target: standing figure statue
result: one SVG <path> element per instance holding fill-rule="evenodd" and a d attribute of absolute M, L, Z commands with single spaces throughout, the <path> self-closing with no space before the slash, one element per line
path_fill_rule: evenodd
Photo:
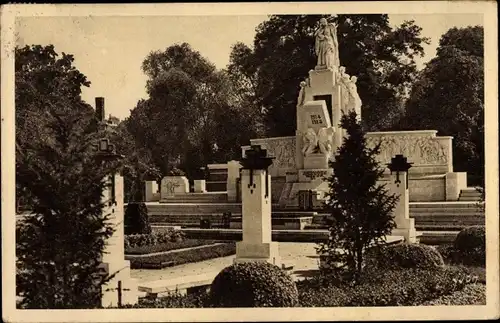
<path fill-rule="evenodd" d="M 337 34 L 337 25 L 335 24 L 328 23 L 325 18 L 320 18 L 320 26 L 315 33 L 315 52 L 317 56 L 317 68 L 326 68 L 331 69 L 335 68 L 339 66 L 339 52 Z"/>
<path fill-rule="evenodd" d="M 298 98 L 297 103 L 297 105 L 298 107 L 303 105 L 304 104 L 305 96 L 305 89 L 304 89 L 306 85 L 307 85 L 305 81 L 301 81 L 303 82 L 300 82 L 300 89 Z"/>
<path fill-rule="evenodd" d="M 362 102 L 357 90 L 357 86 L 356 84 L 357 80 L 357 76 L 352 76 L 346 84 L 347 89 L 349 95 L 348 96 L 349 98 L 347 108 L 346 110 L 349 112 L 353 110 L 357 113 L 357 118 L 361 119 L 361 108 Z"/>
<path fill-rule="evenodd" d="M 313 153 L 314 153 L 318 145 L 318 139 L 314 129 L 310 128 L 308 128 L 303 138 L 304 139 L 304 143 L 303 147 L 302 152 L 304 156 L 308 156 Z"/>

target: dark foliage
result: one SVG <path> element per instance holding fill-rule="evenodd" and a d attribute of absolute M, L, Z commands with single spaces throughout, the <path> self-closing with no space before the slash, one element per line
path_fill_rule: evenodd
<path fill-rule="evenodd" d="M 409 244 L 405 243 L 396 245 L 374 248 L 367 253 L 367 258 L 365 270 L 382 270 L 406 268 L 410 268 L 434 270 L 439 270 L 444 268 L 444 262 L 442 257 L 438 250 L 430 246 L 418 244 Z"/>
<path fill-rule="evenodd" d="M 217 275 L 212 284 L 210 290 L 210 302 L 215 307 L 293 307 L 297 305 L 297 288 L 291 277 L 278 267 L 266 262 L 246 262 L 242 263 L 237 263 L 224 269 Z"/>
<path fill-rule="evenodd" d="M 124 222 L 124 227 L 125 235 L 136 234 L 149 234 L 152 232 L 151 225 L 149 221 L 148 211 L 146 206 L 144 202 L 131 202 L 127 204 L 125 209 Z"/>
<path fill-rule="evenodd" d="M 328 180 L 329 185 L 328 200 L 325 204 L 325 209 L 331 214 L 333 219 L 329 227 L 330 236 L 328 242 L 321 243 L 318 249 L 319 253 L 328 255 L 329 266 L 325 269 L 338 279 L 358 279 L 362 269 L 365 250 L 371 246 L 383 243 L 386 235 L 390 234 L 395 225 L 392 213 L 398 198 L 387 191 L 384 186 L 376 183 L 382 177 L 383 172 L 375 158 L 379 152 L 379 145 L 372 149 L 367 148 L 365 134 L 361 126 L 357 121 L 355 111 L 342 117 L 341 125 L 348 132 L 343 144 L 338 150 L 335 161 L 330 163 L 334 173 Z"/>

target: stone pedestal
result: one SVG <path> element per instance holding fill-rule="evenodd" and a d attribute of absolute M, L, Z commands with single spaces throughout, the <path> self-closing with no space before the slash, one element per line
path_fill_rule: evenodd
<path fill-rule="evenodd" d="M 205 193 L 206 191 L 206 180 L 194 180 L 194 192 L 197 193 Z"/>
<path fill-rule="evenodd" d="M 118 290 L 119 282 L 121 282 L 121 301 L 122 305 L 131 304 L 136 304 L 138 301 L 138 288 L 136 279 L 130 278 L 130 262 L 125 260 L 124 251 L 124 214 L 123 177 L 115 174 L 114 179 L 114 199 L 117 203 L 111 203 L 113 191 L 110 187 L 104 193 L 103 198 L 106 204 L 103 210 L 103 214 L 110 214 L 109 222 L 115 230 L 112 236 L 107 240 L 104 252 L 102 256 L 102 266 L 105 272 L 109 275 L 116 274 L 107 284 L 102 286 L 103 295 L 101 301 L 102 307 L 118 306 L 119 293 Z"/>
<path fill-rule="evenodd" d="M 467 173 L 463 172 L 452 172 L 450 173 L 446 173 L 445 178 L 445 195 L 446 201 L 458 201 L 461 190 L 467 188 Z"/>
<path fill-rule="evenodd" d="M 251 176 L 251 170 L 247 169 L 243 169 L 241 173 L 242 207 L 242 216 L 243 238 L 241 242 L 237 242 L 236 258 L 234 262 L 253 261 L 259 261 L 268 262 L 280 266 L 281 262 L 279 255 L 277 242 L 272 242 L 271 203 L 271 176 L 267 174 L 266 170 L 253 170 Z"/>
<path fill-rule="evenodd" d="M 399 179 L 395 173 L 390 175 L 390 180 L 387 186 L 389 193 L 399 195 L 399 199 L 393 212 L 396 228 L 392 232 L 392 236 L 403 236 L 407 243 L 417 243 L 417 235 L 414 223 L 414 219 L 409 217 L 409 193 L 407 185 L 407 172 L 399 172 Z"/>
<path fill-rule="evenodd" d="M 178 194 L 184 194 L 189 193 L 189 183 L 188 179 L 184 176 L 165 176 L 161 182 L 161 187 L 160 196 L 161 200 L 171 198 Z"/>
<path fill-rule="evenodd" d="M 241 166 L 240 162 L 235 160 L 232 160 L 227 163 L 227 191 L 228 201 L 231 202 L 236 202 L 238 199 L 238 189 L 237 187 L 238 183 L 238 179 L 240 176 L 240 170 Z"/>
<path fill-rule="evenodd" d="M 304 157 L 304 169 L 325 169 L 329 168 L 328 161 L 329 163 L 329 157 L 327 154 L 319 153 L 315 153 Z"/>
<path fill-rule="evenodd" d="M 147 202 L 156 201 L 158 198 L 158 185 L 156 181 L 146 181 L 145 184 L 145 201 Z"/>

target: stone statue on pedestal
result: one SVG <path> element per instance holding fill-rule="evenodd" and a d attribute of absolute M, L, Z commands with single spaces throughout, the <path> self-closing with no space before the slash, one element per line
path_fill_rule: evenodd
<path fill-rule="evenodd" d="M 320 18 L 320 26 L 315 33 L 315 52 L 317 56 L 317 69 L 336 69 L 339 65 L 339 54 L 337 34 L 337 25 L 335 24 L 328 23 L 325 18 Z"/>
<path fill-rule="evenodd" d="M 304 141 L 302 152 L 304 156 L 308 156 L 313 153 L 316 149 L 318 145 L 318 138 L 314 130 L 315 129 L 309 128 L 306 132 L 303 137 Z"/>
<path fill-rule="evenodd" d="M 297 104 L 297 106 L 302 106 L 304 103 L 305 98 L 305 94 L 304 87 L 307 85 L 305 81 L 302 81 L 300 84 L 300 89 Z"/>
<path fill-rule="evenodd" d="M 335 132 L 335 128 L 333 127 L 325 127 L 318 130 L 318 146 L 321 152 L 321 153 L 329 155 L 332 153 L 333 149 L 333 136 Z"/>
<path fill-rule="evenodd" d="M 357 90 L 357 86 L 356 84 L 357 78 L 356 76 L 352 76 L 346 85 L 348 92 L 349 96 L 348 94 L 349 99 L 348 100 L 347 109 L 345 109 L 349 112 L 353 110 L 355 111 L 359 118 L 361 115 L 361 108 L 362 102 Z"/>

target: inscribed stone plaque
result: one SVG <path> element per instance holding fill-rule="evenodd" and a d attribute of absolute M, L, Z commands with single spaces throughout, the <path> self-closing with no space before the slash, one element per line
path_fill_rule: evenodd
<path fill-rule="evenodd" d="M 317 132 L 320 128 L 330 127 L 331 123 L 328 111 L 326 105 L 324 101 L 309 101 L 304 105 L 303 112 L 304 110 L 305 129 L 312 128 Z"/>

